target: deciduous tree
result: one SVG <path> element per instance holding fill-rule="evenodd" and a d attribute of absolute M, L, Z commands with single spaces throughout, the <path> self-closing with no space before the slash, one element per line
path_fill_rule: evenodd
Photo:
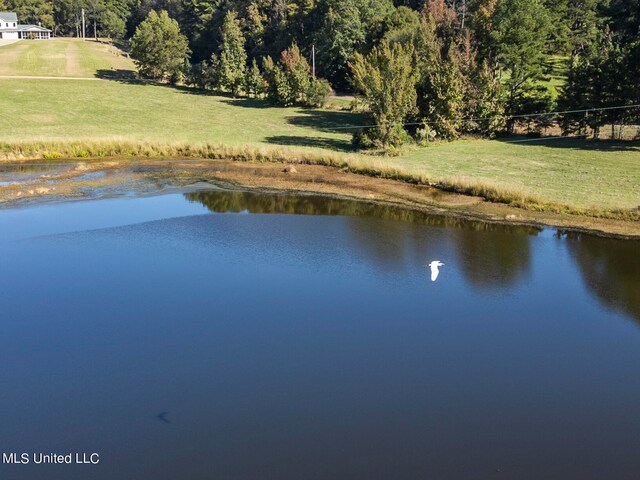
<path fill-rule="evenodd" d="M 54 28 L 53 7 L 53 0 L 5 0 L 5 9 L 9 11 L 17 13 L 19 19 L 21 23 L 41 24 L 45 27 L 50 28 Z"/>

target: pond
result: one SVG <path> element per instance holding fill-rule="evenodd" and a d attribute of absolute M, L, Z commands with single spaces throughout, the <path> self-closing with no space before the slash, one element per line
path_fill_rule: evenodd
<path fill-rule="evenodd" d="M 0 465 L 1 479 L 407 479 L 637 479 L 640 462 L 640 243 L 526 227 L 509 227 L 426 215 L 390 207 L 319 197 L 204 190 L 186 193 L 61 203 L 0 210 L 0 444 L 3 452 L 100 454 L 98 465 Z M 435 259 L 445 263 L 435 283 L 426 265 Z"/>

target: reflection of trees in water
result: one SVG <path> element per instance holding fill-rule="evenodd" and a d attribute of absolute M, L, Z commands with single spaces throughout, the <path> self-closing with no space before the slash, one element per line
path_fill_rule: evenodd
<path fill-rule="evenodd" d="M 409 264 L 413 264 L 419 261 L 423 261 L 424 256 L 419 253 L 420 245 L 412 235 L 415 231 L 411 224 L 384 218 L 369 218 L 359 217 L 350 219 L 347 223 L 347 233 L 353 244 L 366 255 L 367 259 L 388 271 L 401 271 Z"/>
<path fill-rule="evenodd" d="M 198 192 L 186 193 L 185 198 L 190 201 L 200 203 L 213 212 L 226 213 L 247 211 L 253 213 L 292 214 L 313 215 L 334 215 L 378 218 L 388 220 L 401 221 L 432 226 L 461 228 L 478 231 L 496 231 L 508 233 L 539 231 L 535 228 L 493 224 L 454 217 L 431 215 L 422 212 L 401 207 L 315 195 L 289 194 L 270 194 L 247 192 L 212 190 Z"/>
<path fill-rule="evenodd" d="M 335 215 L 358 217 L 347 223 L 352 240 L 373 260 L 387 269 L 400 269 L 405 267 L 408 261 L 412 263 L 430 260 L 427 255 L 448 250 L 446 244 L 452 241 L 460 259 L 463 273 L 472 284 L 479 287 L 508 287 L 529 271 L 530 263 L 529 237 L 538 233 L 541 229 L 524 226 L 511 226 L 474 221 L 453 217 L 429 215 L 422 212 L 393 206 L 313 195 L 277 194 L 262 194 L 250 192 L 206 191 L 184 194 L 189 201 L 201 203 L 213 212 L 240 212 L 315 215 Z M 456 230 L 453 236 L 430 236 L 427 240 L 422 230 L 413 228 L 410 224 L 452 228 Z"/>
<path fill-rule="evenodd" d="M 577 234 L 568 234 L 570 253 L 581 270 L 585 284 L 608 307 L 625 313 L 640 322 L 640 241 L 606 239 L 592 236 Z"/>
<path fill-rule="evenodd" d="M 530 236 L 537 234 L 539 230 L 529 227 L 521 227 L 518 232 L 510 233 L 489 230 L 483 235 L 471 235 L 467 232 L 461 231 L 455 232 L 455 241 L 461 268 L 468 281 L 478 288 L 504 288 L 514 285 L 520 278 L 525 276 L 529 273 L 531 263 Z"/>
<path fill-rule="evenodd" d="M 392 206 L 379 205 L 362 201 L 357 201 L 313 195 L 287 194 L 266 194 L 250 192 L 224 191 L 205 191 L 184 194 L 189 201 L 201 203 L 211 211 L 220 213 L 233 212 L 241 212 L 283 214 L 359 216 L 414 222 L 420 219 L 431 218 L 420 212 Z M 439 217 L 433 217 L 434 221 L 440 221 Z"/>

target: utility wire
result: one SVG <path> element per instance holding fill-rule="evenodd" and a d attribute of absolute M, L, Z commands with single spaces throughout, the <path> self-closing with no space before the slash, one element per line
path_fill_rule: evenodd
<path fill-rule="evenodd" d="M 577 110 L 571 110 L 542 113 L 523 114 L 506 116 L 502 115 L 475 118 L 471 117 L 465 118 L 464 117 L 449 119 L 452 122 L 473 122 L 497 119 L 510 119 L 552 116 L 563 114 L 587 113 L 592 112 L 640 108 L 640 104 L 628 105 L 596 108 Z M 352 126 L 340 126 L 326 127 L 333 130 L 371 128 L 380 127 L 384 125 L 393 126 L 412 126 L 431 125 L 443 123 L 443 121 L 424 121 L 422 122 L 417 122 L 395 123 Z"/>
<path fill-rule="evenodd" d="M 588 134 L 579 134 L 575 135 L 565 135 L 544 137 L 530 138 L 523 139 L 511 140 L 500 141 L 500 143 L 523 143 L 540 141 L 555 140 L 562 139 L 581 138 L 585 138 L 589 136 Z"/>

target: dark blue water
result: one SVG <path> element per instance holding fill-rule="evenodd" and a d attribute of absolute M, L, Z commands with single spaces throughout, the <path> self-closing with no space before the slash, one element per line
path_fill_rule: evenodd
<path fill-rule="evenodd" d="M 0 452 L 100 454 L 98 465 L 0 465 L 0 478 L 33 480 L 116 479 L 638 479 L 640 463 L 640 243 L 521 228 L 510 228 L 449 220 L 363 204 L 310 197 L 280 197 L 222 192 L 68 203 L 0 211 Z M 445 263 L 435 284 L 424 265 L 436 259 Z"/>

